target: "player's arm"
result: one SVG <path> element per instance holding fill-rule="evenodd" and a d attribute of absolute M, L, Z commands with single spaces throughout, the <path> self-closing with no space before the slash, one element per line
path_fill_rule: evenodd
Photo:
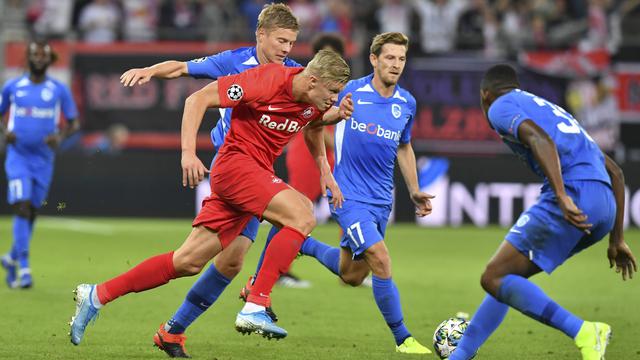
<path fill-rule="evenodd" d="M 314 127 L 333 125 L 336 124 L 344 119 L 351 117 L 354 109 L 353 104 L 352 97 L 351 93 L 347 93 L 341 100 L 339 106 L 333 106 L 328 110 L 324 114 L 322 118 L 311 123 L 307 126 Z"/>
<path fill-rule="evenodd" d="M 410 196 L 416 207 L 416 215 L 423 217 L 430 214 L 432 211 L 432 206 L 430 200 L 435 196 L 420 191 L 418 183 L 416 161 L 415 155 L 411 143 L 399 143 L 397 154 L 398 165 L 400 169 L 410 194 Z"/>
<path fill-rule="evenodd" d="M 141 85 L 147 83 L 153 77 L 164 79 L 172 79 L 188 75 L 188 68 L 186 62 L 177 61 L 173 60 L 169 60 L 143 68 L 135 68 L 128 70 L 121 75 L 120 82 L 125 86 Z"/>
<path fill-rule="evenodd" d="M 60 144 L 64 140 L 76 132 L 80 130 L 80 125 L 78 120 L 74 118 L 70 118 L 72 119 L 67 119 L 66 125 L 57 133 L 52 134 L 48 135 L 45 139 L 45 143 L 53 149 L 56 149 Z"/>
<path fill-rule="evenodd" d="M 181 139 L 182 155 L 181 159 L 182 173 L 182 185 L 193 188 L 204 179 L 205 173 L 210 172 L 197 156 L 196 151 L 197 134 L 206 110 L 213 107 L 220 107 L 220 98 L 218 92 L 218 82 L 215 81 L 189 96 L 185 101 L 181 127 Z"/>
<path fill-rule="evenodd" d="M 606 169 L 610 177 L 613 191 L 616 203 L 616 215 L 614 225 L 609 238 L 609 247 L 607 253 L 611 267 L 616 266 L 616 272 L 622 273 L 623 280 L 633 277 L 633 272 L 638 270 L 636 260 L 628 245 L 624 242 L 623 229 L 625 198 L 625 183 L 623 171 L 608 155 L 604 154 Z"/>
<path fill-rule="evenodd" d="M 327 195 L 326 189 L 328 188 L 331 192 L 332 197 L 331 201 L 334 205 L 337 208 L 341 207 L 344 199 L 340 189 L 332 174 L 330 166 L 327 159 L 323 133 L 324 132 L 323 127 L 311 127 L 307 126 L 303 128 L 303 132 L 306 144 L 320 171 L 320 184 L 323 197 Z"/>
<path fill-rule="evenodd" d="M 546 132 L 531 120 L 527 119 L 522 122 L 518 127 L 518 137 L 522 143 L 532 151 L 535 159 L 540 166 L 556 196 L 557 202 L 563 213 L 566 220 L 589 235 L 592 224 L 587 223 L 587 216 L 576 206 L 571 198 L 566 193 L 562 177 L 560 162 L 556 146 L 553 141 Z"/>
<path fill-rule="evenodd" d="M 15 133 L 9 131 L 6 126 L 4 117 L 10 105 L 10 90 L 8 85 L 4 85 L 0 97 L 0 136 L 5 137 L 5 143 L 14 143 L 16 139 Z"/>
<path fill-rule="evenodd" d="M 77 119 L 78 115 L 77 107 L 74 101 L 69 88 L 63 85 L 60 89 L 60 100 L 61 110 L 67 120 L 59 131 L 48 135 L 45 139 L 46 144 L 53 149 L 57 148 L 62 141 L 76 132 L 80 130 L 80 124 Z"/>

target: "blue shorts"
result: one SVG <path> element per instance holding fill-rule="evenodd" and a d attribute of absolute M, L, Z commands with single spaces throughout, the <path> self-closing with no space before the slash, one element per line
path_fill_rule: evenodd
<path fill-rule="evenodd" d="M 343 231 L 343 236 L 341 240 L 340 247 L 351 249 L 353 259 L 361 258 L 366 249 L 383 240 L 385 233 L 387 224 L 391 210 L 391 205 L 385 205 L 365 203 L 354 200 L 345 200 L 342 207 L 337 209 L 332 208 L 332 216 L 338 223 Z"/>
<path fill-rule="evenodd" d="M 53 161 L 45 161 L 38 157 L 28 157 L 20 154 L 14 151 L 9 151 L 5 163 L 5 168 L 8 184 L 8 193 L 7 198 L 9 204 L 14 204 L 19 202 L 30 201 L 34 207 L 39 208 L 43 203 L 47 197 L 53 174 Z"/>
<path fill-rule="evenodd" d="M 566 221 L 555 199 L 555 195 L 551 189 L 543 191 L 537 203 L 522 214 L 516 223 L 510 230 L 505 239 L 545 272 L 550 273 L 569 258 L 599 241 L 612 230 L 616 213 L 616 204 L 612 190 L 607 184 L 597 181 L 570 181 L 565 184 L 566 192 L 572 198 L 574 202 L 588 217 L 587 222 L 593 224 L 589 236 Z"/>
<path fill-rule="evenodd" d="M 253 242 L 255 242 L 259 228 L 260 224 L 260 220 L 258 218 L 254 217 L 247 223 L 247 225 L 242 231 L 240 235 L 244 236 L 248 238 Z M 213 158 L 211 164 L 210 169 L 212 169 L 214 165 L 217 156 L 217 152 L 216 154 Z M 213 135 L 213 130 L 212 132 L 212 137 Z"/>

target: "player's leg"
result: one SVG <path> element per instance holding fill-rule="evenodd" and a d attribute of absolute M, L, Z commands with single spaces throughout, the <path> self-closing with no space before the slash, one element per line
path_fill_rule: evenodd
<path fill-rule="evenodd" d="M 599 359 L 604 353 L 610 328 L 607 324 L 587 322 L 561 307 L 528 278 L 542 270 L 550 273 L 572 255 L 598 241 L 611 229 L 615 209 L 608 200 L 612 196 L 606 185 L 595 182 L 583 190 L 589 200 L 579 196 L 581 192 L 567 187 L 572 197 L 594 225 L 591 235 L 587 236 L 565 221 L 552 196 L 544 194 L 538 203 L 524 214 L 520 218 L 487 266 L 481 278 L 481 285 L 492 297 L 534 319 L 557 329 L 576 341 L 583 354 L 584 359 Z M 500 323 L 507 310 L 491 300 L 484 299 L 490 304 L 485 309 L 481 307 L 472 320 L 459 346 L 450 359 L 469 359 Z M 601 342 L 601 347 L 596 351 L 593 345 Z"/>
<path fill-rule="evenodd" d="M 78 345 L 82 339 L 87 325 L 97 314 L 101 307 L 121 296 L 134 292 L 142 292 L 165 284 L 175 278 L 194 275 L 200 272 L 207 262 L 222 250 L 222 245 L 216 233 L 201 225 L 193 228 L 184 243 L 176 250 L 147 259 L 128 271 L 106 282 L 96 285 L 81 284 L 76 289 L 76 313 L 71 322 L 71 340 L 73 344 Z"/>
<path fill-rule="evenodd" d="M 31 276 L 29 262 L 29 254 L 31 234 L 31 229 L 32 206 L 31 199 L 33 192 L 33 182 L 31 178 L 26 176 L 12 177 L 8 178 L 8 200 L 14 214 L 13 223 L 13 241 L 11 251 L 2 258 L 2 266 L 7 270 L 6 283 L 11 288 L 15 288 L 20 286 L 21 277 L 25 277 L 25 288 L 31 286 Z"/>
<path fill-rule="evenodd" d="M 406 353 L 429 354 L 429 350 L 417 342 L 405 326 L 398 290 L 392 279 L 391 259 L 383 239 L 391 207 L 363 203 L 356 201 L 349 201 L 340 209 L 335 209 L 333 215 L 343 229 L 344 233 L 340 246 L 345 249 L 341 262 L 343 274 L 341 274 L 346 281 L 350 281 L 349 266 L 356 275 L 356 283 L 361 283 L 366 276 L 359 266 L 358 261 L 349 262 L 346 255 L 349 251 L 355 260 L 361 259 L 365 262 L 373 274 L 373 295 L 378 307 L 393 335 L 396 343 L 396 351 Z"/>
<path fill-rule="evenodd" d="M 15 213 L 21 213 L 25 216 L 28 216 L 28 221 L 23 233 L 25 242 L 22 251 L 18 251 L 18 254 L 22 253 L 18 262 L 19 268 L 18 274 L 19 280 L 19 286 L 22 288 L 31 288 L 33 285 L 33 280 L 31 272 L 31 268 L 29 263 L 31 238 L 33 238 L 34 227 L 38 209 L 42 206 L 48 194 L 50 184 L 54 166 L 50 163 L 45 163 L 40 166 L 38 176 L 31 181 L 31 190 L 30 201 L 27 201 L 28 204 L 22 203 L 21 206 L 25 206 L 25 209 L 20 209 Z M 28 211 L 26 208 L 28 205 Z"/>
<path fill-rule="evenodd" d="M 417 342 L 413 337 L 405 325 L 404 321 L 399 292 L 392 278 L 391 261 L 385 242 L 381 240 L 368 248 L 364 253 L 364 258 L 373 273 L 372 280 L 372 285 L 374 298 L 378 307 L 394 337 L 396 344 L 396 351 L 402 353 L 425 354 L 432 353 L 428 349 Z"/>
<path fill-rule="evenodd" d="M 480 306 L 475 313 L 460 343 L 451 356 L 451 360 L 472 358 L 480 347 L 497 328 L 503 320 L 509 308 L 509 304 L 497 300 L 497 293 L 502 280 L 506 276 L 518 276 L 525 279 L 540 272 L 540 268 L 530 261 L 513 247 L 509 242 L 505 241 L 501 244 L 496 253 L 489 262 L 481 278 L 482 286 L 488 293 Z"/>
<path fill-rule="evenodd" d="M 273 237 L 279 232 L 280 228 L 273 225 L 272 226 L 267 236 L 265 245 L 263 249 L 256 267 L 253 277 L 249 279 L 249 281 L 241 293 L 241 297 L 246 301 L 246 296 L 243 296 L 244 291 L 247 287 L 251 287 L 255 281 L 255 280 L 264 260 L 265 253 Z M 281 275 L 277 282 L 287 287 L 300 288 L 307 288 L 311 284 L 307 281 L 301 280 L 287 271 L 286 273 Z M 308 201 L 308 205 L 313 213 L 313 204 L 306 195 L 295 189 L 294 185 L 290 184 L 291 188 L 299 193 L 302 199 Z"/>
<path fill-rule="evenodd" d="M 244 235 L 239 236 L 228 245 L 215 257 L 213 262 L 191 288 L 182 304 L 173 316 L 167 322 L 162 324 L 154 336 L 154 342 L 157 347 L 164 351 L 171 357 L 188 357 L 184 347 L 186 339 L 184 333 L 189 326 L 213 304 L 231 281 L 241 270 L 244 258 L 254 239 L 259 223 L 254 217 L 243 233 Z"/>
<path fill-rule="evenodd" d="M 315 226 L 315 219 L 305 199 L 300 196 L 298 192 L 287 187 L 272 197 L 262 215 L 266 219 L 282 229 L 273 238 L 265 253 L 264 260 L 250 294 L 244 307 L 236 319 L 236 329 L 244 333 L 257 332 L 266 337 L 282 338 L 287 335 L 285 330 L 274 325 L 266 313 L 265 308 L 268 304 L 270 293 L 280 275 L 286 272 L 295 258 L 303 241 Z"/>

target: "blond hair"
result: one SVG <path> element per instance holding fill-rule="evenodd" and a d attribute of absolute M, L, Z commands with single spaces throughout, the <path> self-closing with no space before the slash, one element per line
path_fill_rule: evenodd
<path fill-rule="evenodd" d="M 349 80 L 351 75 L 349 67 L 343 58 L 337 53 L 331 50 L 319 50 L 308 64 L 305 70 L 306 73 L 317 77 L 325 83 L 334 82 L 340 84 L 346 84 Z"/>
<path fill-rule="evenodd" d="M 385 33 L 379 34 L 373 38 L 372 43 L 370 49 L 370 53 L 379 56 L 382 50 L 383 45 L 390 43 L 405 46 L 408 50 L 409 43 L 409 39 L 405 34 L 398 32 L 389 32 Z"/>
<path fill-rule="evenodd" d="M 299 26 L 297 18 L 294 15 L 288 5 L 277 3 L 271 3 L 264 6 L 258 17 L 257 30 L 263 29 L 267 31 L 273 30 L 278 28 L 299 31 Z"/>

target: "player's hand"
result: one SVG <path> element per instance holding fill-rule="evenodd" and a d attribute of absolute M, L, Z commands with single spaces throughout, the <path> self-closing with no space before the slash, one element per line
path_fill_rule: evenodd
<path fill-rule="evenodd" d="M 563 213 L 565 220 L 569 222 L 576 227 L 587 234 L 591 234 L 590 229 L 594 224 L 587 223 L 587 215 L 585 214 L 576 206 L 571 197 L 564 195 L 559 197 L 558 197 L 557 201 L 560 208 Z"/>
<path fill-rule="evenodd" d="M 210 172 L 204 165 L 196 155 L 195 153 L 183 151 L 181 160 L 182 172 L 182 184 L 184 187 L 188 186 L 192 189 L 196 187 L 204 178 L 206 174 Z"/>
<path fill-rule="evenodd" d="M 50 134 L 52 135 L 48 135 L 45 139 L 45 143 L 52 149 L 56 149 L 60 144 L 62 139 L 60 135 L 56 134 Z"/>
<path fill-rule="evenodd" d="M 148 68 L 135 68 L 129 70 L 122 74 L 120 78 L 120 82 L 126 87 L 131 87 L 135 85 L 142 85 L 150 81 L 153 75 L 153 71 Z"/>
<path fill-rule="evenodd" d="M 14 132 L 7 132 L 5 135 L 5 142 L 8 144 L 12 144 L 16 142 L 16 136 Z"/>
<path fill-rule="evenodd" d="M 329 202 L 334 205 L 334 209 L 341 208 L 344 201 L 344 197 L 333 175 L 330 170 L 321 176 L 320 179 L 322 192 L 322 196 L 326 197 L 327 193 L 326 189 L 330 189 L 332 197 Z"/>
<path fill-rule="evenodd" d="M 435 196 L 421 191 L 416 191 L 411 194 L 411 199 L 416 206 L 416 210 L 415 212 L 417 216 L 423 217 L 428 215 L 432 212 L 432 208 L 431 199 L 435 198 Z"/>
<path fill-rule="evenodd" d="M 622 273 L 623 280 L 634 278 L 632 273 L 637 272 L 637 265 L 636 260 L 632 252 L 628 246 L 624 241 L 619 241 L 617 242 L 611 242 L 608 248 L 607 254 L 611 269 L 615 265 L 615 269 L 616 273 Z"/>
<path fill-rule="evenodd" d="M 353 94 L 349 93 L 344 96 L 339 105 L 339 118 L 341 119 L 345 119 L 350 118 L 353 112 L 354 108 L 352 99 L 352 95 Z"/>

